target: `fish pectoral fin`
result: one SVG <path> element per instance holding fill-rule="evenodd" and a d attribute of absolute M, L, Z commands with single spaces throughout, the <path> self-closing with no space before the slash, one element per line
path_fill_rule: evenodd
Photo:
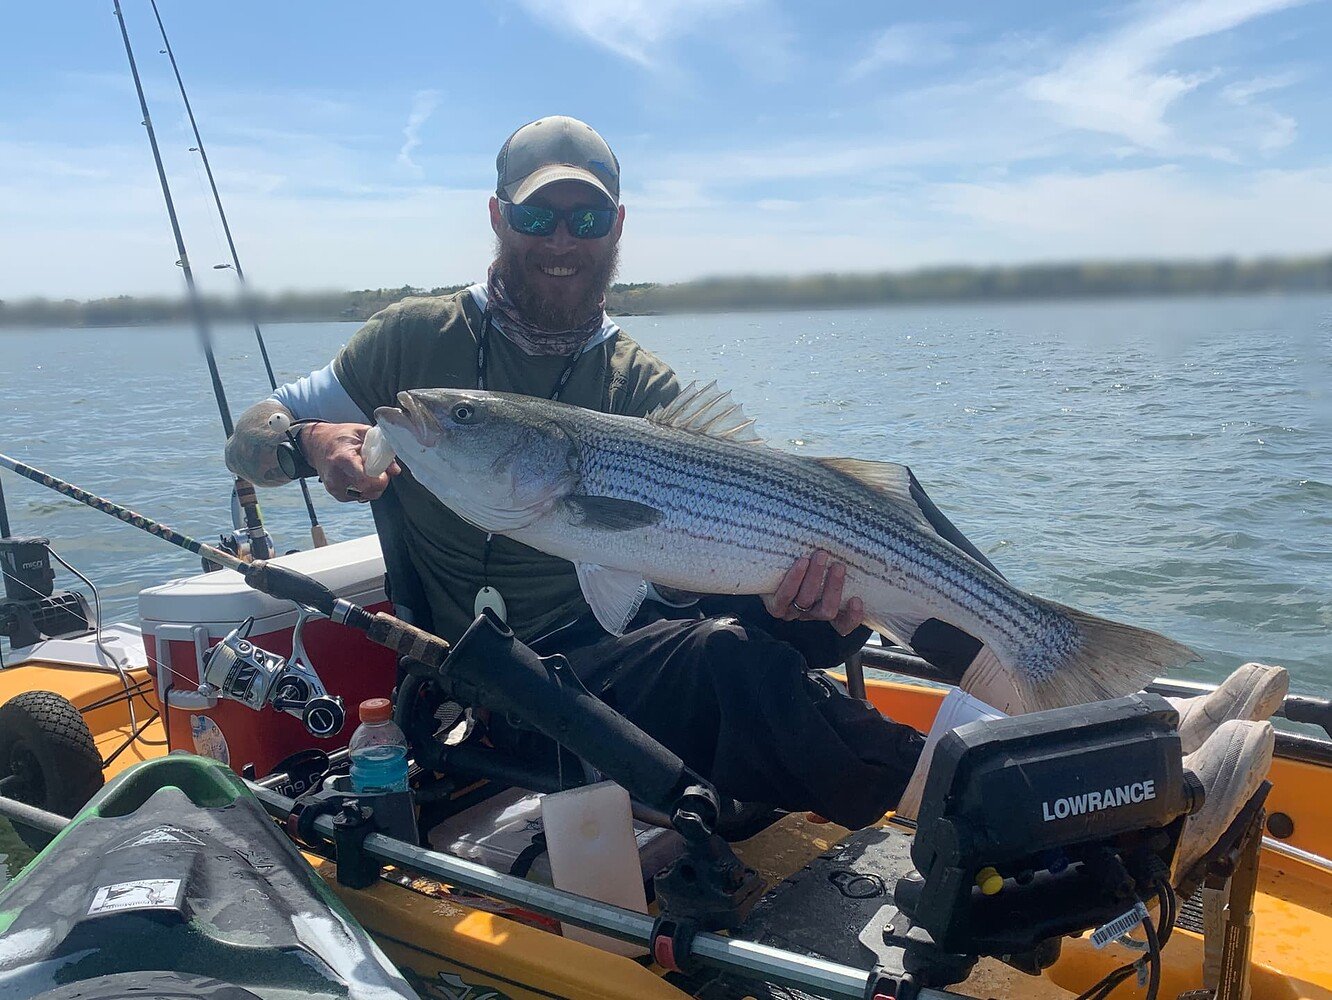
<path fill-rule="evenodd" d="M 641 574 L 604 567 L 598 564 L 580 562 L 575 564 L 578 579 L 584 596 L 602 627 L 614 636 L 621 636 L 637 613 L 648 593 L 648 584 Z"/>
<path fill-rule="evenodd" d="M 659 509 L 634 501 L 602 496 L 575 494 L 565 497 L 563 501 L 576 524 L 611 531 L 621 531 L 650 526 L 658 522 L 664 516 Z"/>

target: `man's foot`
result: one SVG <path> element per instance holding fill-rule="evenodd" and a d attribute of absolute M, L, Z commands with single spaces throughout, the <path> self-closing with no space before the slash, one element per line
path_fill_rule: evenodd
<path fill-rule="evenodd" d="M 1288 689 L 1288 674 L 1284 667 L 1252 663 L 1237 668 L 1214 692 L 1191 698 L 1168 698 L 1180 715 L 1179 729 L 1183 753 L 1187 755 L 1199 749 L 1224 721 L 1231 720 L 1267 721 L 1280 708 Z"/>
<path fill-rule="evenodd" d="M 1175 882 L 1189 871 L 1215 844 L 1266 777 L 1271 764 L 1276 734 L 1269 722 L 1231 719 L 1221 723 L 1198 750 L 1184 757 L 1184 766 L 1200 778 L 1207 796 L 1200 811 L 1188 817 L 1182 831 L 1174 865 Z"/>

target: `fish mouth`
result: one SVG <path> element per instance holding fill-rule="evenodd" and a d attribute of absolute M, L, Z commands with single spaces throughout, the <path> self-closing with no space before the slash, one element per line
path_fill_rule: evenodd
<path fill-rule="evenodd" d="M 440 438 L 440 426 L 426 408 L 408 391 L 400 391 L 396 397 L 400 407 L 383 406 L 376 408 L 374 415 L 375 421 L 382 426 L 401 429 L 410 433 L 421 446 L 428 448 L 437 444 Z"/>

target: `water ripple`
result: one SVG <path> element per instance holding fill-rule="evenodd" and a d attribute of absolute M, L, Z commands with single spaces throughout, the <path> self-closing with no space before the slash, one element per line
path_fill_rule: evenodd
<path fill-rule="evenodd" d="M 1311 297 L 863 309 L 826 312 L 625 318 L 623 326 L 682 374 L 728 381 L 768 439 L 808 454 L 836 454 L 909 463 L 938 503 L 1014 581 L 1041 595 L 1166 631 L 1205 655 L 1191 672 L 1216 679 L 1247 658 L 1283 662 L 1292 669 L 1295 691 L 1326 694 L 1332 675 L 1332 407 L 1332 298 Z M 0 332 L 8 364 L 0 411 L 2 449 L 204 539 L 213 537 L 228 519 L 217 415 L 193 335 L 184 329 Z M 15 531 L 48 533 L 62 553 L 101 582 L 112 617 L 134 617 L 137 588 L 198 565 L 190 558 L 131 528 L 9 477 L 5 484 Z M 349 324 L 273 325 L 265 333 L 283 379 L 323 365 L 356 328 Z M 218 355 L 235 409 L 268 394 L 249 330 L 239 327 L 217 330 Z M 265 513 L 282 548 L 304 545 L 308 535 L 297 491 L 263 491 Z M 316 495 L 331 537 L 346 538 L 371 530 L 368 512 Z"/>

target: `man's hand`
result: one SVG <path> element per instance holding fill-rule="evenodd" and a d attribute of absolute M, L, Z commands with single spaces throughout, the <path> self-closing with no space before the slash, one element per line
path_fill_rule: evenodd
<path fill-rule="evenodd" d="M 358 501 L 365 502 L 379 498 L 384 492 L 391 478 L 399 474 L 401 469 L 396 460 L 390 464 L 386 472 L 374 477 L 366 475 L 361 455 L 362 444 L 369 429 L 368 425 L 349 423 L 320 423 L 301 426 L 299 431 L 301 447 L 309 463 L 319 475 L 328 493 L 340 502 Z"/>
<path fill-rule="evenodd" d="M 855 596 L 842 608 L 846 569 L 843 563 L 832 561 L 828 553 L 818 550 L 810 556 L 798 559 L 787 572 L 775 593 L 763 598 L 770 615 L 782 620 L 827 621 L 841 635 L 847 635 L 861 624 L 864 610 L 861 599 Z"/>

